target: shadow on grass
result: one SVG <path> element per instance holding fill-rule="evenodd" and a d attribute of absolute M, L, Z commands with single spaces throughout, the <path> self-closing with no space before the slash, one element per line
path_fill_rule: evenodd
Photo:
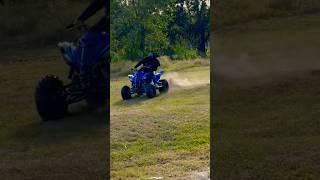
<path fill-rule="evenodd" d="M 166 94 L 159 94 L 159 93 L 153 98 L 149 98 L 144 95 L 139 96 L 135 96 L 128 100 L 121 100 L 117 101 L 112 105 L 121 106 L 130 106 L 139 105 L 143 103 L 143 102 L 147 102 L 148 101 L 162 96 Z"/>
<path fill-rule="evenodd" d="M 135 96 L 130 99 L 128 100 L 120 100 L 115 102 L 114 105 L 119 106 L 129 106 L 138 105 L 145 101 L 149 100 L 147 99 L 150 99 L 145 96 Z"/>
<path fill-rule="evenodd" d="M 25 143 L 34 144 L 44 145 L 53 143 L 66 142 L 72 142 L 76 139 L 88 139 L 99 138 L 103 136 L 107 137 L 107 129 L 109 126 L 109 117 L 107 107 L 104 107 L 104 109 L 95 110 L 91 110 L 85 107 L 81 107 L 71 107 L 71 113 L 65 118 L 60 120 L 54 121 L 44 122 L 39 119 L 36 120 L 36 122 L 17 128 L 9 137 L 14 142 L 25 144 Z"/>

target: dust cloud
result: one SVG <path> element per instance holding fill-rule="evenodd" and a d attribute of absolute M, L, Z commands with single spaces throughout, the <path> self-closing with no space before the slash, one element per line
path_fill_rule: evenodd
<path fill-rule="evenodd" d="M 170 89 L 177 89 L 188 88 L 192 88 L 206 85 L 210 84 L 210 77 L 198 77 L 190 78 L 182 77 L 179 73 L 173 72 L 169 74 L 167 78 L 169 83 Z"/>
<path fill-rule="evenodd" d="M 265 82 L 281 80 L 289 78 L 299 78 L 309 76 L 320 70 L 320 63 L 319 58 L 320 52 L 317 50 L 298 47 L 290 49 L 284 48 L 275 48 L 260 54 L 258 54 L 252 50 L 248 50 L 247 52 L 235 53 L 230 54 L 217 52 L 217 56 L 213 59 L 211 71 L 213 71 L 213 79 L 219 82 L 236 82 L 251 81 L 252 83 L 257 82 Z"/>

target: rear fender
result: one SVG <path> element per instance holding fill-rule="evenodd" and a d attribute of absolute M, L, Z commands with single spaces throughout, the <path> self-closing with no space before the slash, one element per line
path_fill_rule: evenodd
<path fill-rule="evenodd" d="M 161 76 L 166 72 L 163 71 L 159 71 L 161 72 L 155 73 L 155 79 L 157 83 L 161 78 Z"/>

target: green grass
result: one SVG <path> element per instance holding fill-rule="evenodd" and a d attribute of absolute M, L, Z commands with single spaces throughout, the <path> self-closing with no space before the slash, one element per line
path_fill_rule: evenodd
<path fill-rule="evenodd" d="M 160 95 L 152 99 L 141 97 L 126 101 L 121 100 L 120 90 L 122 86 L 129 83 L 126 77 L 117 76 L 112 80 L 111 87 L 111 176 L 117 179 L 161 177 L 168 178 L 183 178 L 197 171 L 203 170 L 208 168 L 209 158 L 209 85 L 205 83 L 201 85 L 182 88 L 173 87 L 168 94 Z M 175 72 L 169 71 L 165 78 L 170 78 L 172 73 L 175 73 L 175 78 L 179 78 L 184 77 L 191 81 L 205 80 L 209 79 L 209 65 L 197 65 L 189 61 L 190 68 L 179 69 L 177 64 Z"/>
<path fill-rule="evenodd" d="M 108 151 L 107 122 L 106 124 L 107 115 L 106 111 L 90 111 L 86 109 L 84 104 L 76 105 L 71 107 L 71 115 L 64 119 L 54 122 L 42 122 L 35 109 L 34 96 L 34 92 L 38 81 L 47 74 L 56 74 L 62 77 L 66 77 L 68 70 L 66 66 L 61 58 L 57 58 L 55 54 L 47 54 L 42 57 L 31 58 L 24 61 L 16 60 L 26 56 L 18 56 L 15 59 L 10 56 L 1 56 L 6 61 L 1 61 L 0 68 L 0 96 L 1 100 L 0 107 L 0 169 L 1 179 L 88 179 L 92 178 L 101 179 L 105 178 L 107 173 Z"/>
<path fill-rule="evenodd" d="M 317 179 L 320 177 L 318 160 L 320 156 L 319 152 L 320 147 L 318 142 L 320 138 L 320 125 L 318 121 L 319 113 L 319 78 L 311 79 L 307 78 L 303 78 L 298 80 L 289 80 L 257 87 L 237 88 L 229 88 L 217 90 L 214 104 L 215 108 L 215 114 L 212 132 L 215 140 L 213 144 L 214 160 L 216 179 L 257 179 L 261 178 L 270 179 Z"/>
<path fill-rule="evenodd" d="M 212 132 L 213 142 L 212 146 L 213 158 L 212 164 L 214 168 L 213 174 L 216 179 L 319 179 L 319 155 L 320 125 L 318 120 L 319 114 L 319 104 L 320 80 L 317 75 L 311 76 L 312 71 L 320 69 L 320 64 L 318 63 L 320 38 L 318 32 L 320 28 L 318 21 L 319 14 L 305 16 L 285 18 L 276 18 L 254 22 L 241 26 L 236 26 L 231 29 L 216 33 L 214 64 L 213 70 L 215 83 L 213 95 Z"/>

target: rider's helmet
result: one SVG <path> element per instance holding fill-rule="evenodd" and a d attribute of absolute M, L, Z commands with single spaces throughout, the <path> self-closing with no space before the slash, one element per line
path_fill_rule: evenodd
<path fill-rule="evenodd" d="M 155 58 L 160 57 L 159 53 L 155 52 L 150 52 L 148 55 L 148 57 L 152 57 Z"/>

